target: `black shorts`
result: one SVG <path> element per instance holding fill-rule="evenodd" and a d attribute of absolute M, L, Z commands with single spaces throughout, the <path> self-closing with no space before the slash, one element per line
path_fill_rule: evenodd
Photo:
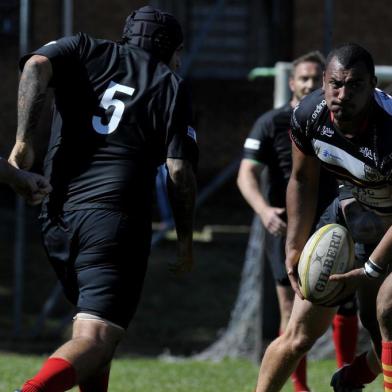
<path fill-rule="evenodd" d="M 265 257 L 267 262 L 268 262 L 277 285 L 284 286 L 291 286 L 289 279 L 287 275 L 285 264 L 285 243 L 286 237 L 282 236 L 275 236 L 268 232 L 268 230 L 265 230 Z"/>
<path fill-rule="evenodd" d="M 50 218 L 45 216 L 41 217 L 43 242 L 50 261 L 63 287 L 66 296 L 70 302 L 76 306 L 79 312 L 84 312 L 99 316 L 126 329 L 137 308 L 144 280 L 150 248 L 151 233 L 150 222 L 133 221 L 131 217 L 119 211 L 100 209 L 91 209 L 65 212 L 60 216 Z"/>

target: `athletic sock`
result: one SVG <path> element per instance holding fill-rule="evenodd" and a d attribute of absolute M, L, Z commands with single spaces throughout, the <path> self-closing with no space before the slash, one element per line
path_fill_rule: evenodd
<path fill-rule="evenodd" d="M 378 376 L 372 372 L 369 367 L 366 356 L 367 356 L 367 352 L 365 352 L 355 358 L 353 362 L 349 365 L 345 367 L 342 375 L 344 384 L 354 387 L 359 387 L 365 384 L 369 384 Z"/>
<path fill-rule="evenodd" d="M 336 314 L 334 317 L 332 325 L 333 329 L 333 338 L 336 354 L 336 359 L 338 368 L 341 368 L 343 365 L 351 363 L 354 360 L 355 356 L 357 342 L 358 330 L 358 318 L 356 314 L 347 316 L 346 315 Z"/>
<path fill-rule="evenodd" d="M 297 392 L 309 391 L 309 389 L 307 385 L 307 364 L 306 355 L 302 357 L 302 358 L 298 364 L 297 367 L 293 373 L 292 373 L 291 378 L 292 384 L 293 382 L 294 391 Z"/>
<path fill-rule="evenodd" d="M 384 388 L 385 392 L 392 392 L 392 342 L 388 341 L 383 341 L 382 344 L 382 356 L 381 356 L 383 372 L 384 382 Z"/>
<path fill-rule="evenodd" d="M 62 392 L 71 389 L 76 383 L 76 375 L 75 370 L 69 362 L 61 358 L 49 358 L 43 365 L 40 371 L 30 380 L 25 383 L 22 388 L 22 392 Z"/>
<path fill-rule="evenodd" d="M 101 373 L 95 377 L 93 381 L 88 381 L 79 385 L 79 391 L 82 392 L 107 392 L 108 390 L 109 379 L 110 373 L 110 369 Z"/>

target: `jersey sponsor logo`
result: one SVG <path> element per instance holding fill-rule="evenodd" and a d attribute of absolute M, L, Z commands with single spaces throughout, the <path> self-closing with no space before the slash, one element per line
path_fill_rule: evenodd
<path fill-rule="evenodd" d="M 337 155 L 333 154 L 334 153 L 327 149 L 323 149 L 321 153 L 323 156 L 323 157 L 331 159 L 337 161 L 341 160 L 342 158 Z"/>
<path fill-rule="evenodd" d="M 334 134 L 334 130 L 326 126 L 323 126 L 320 132 L 321 135 L 324 135 L 328 137 L 332 137 Z"/>
<path fill-rule="evenodd" d="M 247 138 L 245 142 L 244 147 L 250 149 L 254 150 L 258 150 L 260 146 L 260 141 L 256 139 L 251 138 Z"/>
<path fill-rule="evenodd" d="M 195 129 L 190 126 L 188 126 L 187 131 L 187 135 L 192 138 L 195 142 L 197 141 L 197 137 Z"/>
<path fill-rule="evenodd" d="M 375 159 L 375 154 L 370 148 L 366 147 L 360 147 L 359 152 L 365 157 L 370 159 L 374 161 Z"/>
<path fill-rule="evenodd" d="M 53 40 L 55 41 L 51 41 L 45 44 L 44 46 L 47 46 L 52 45 L 57 43 L 57 41 Z"/>
<path fill-rule="evenodd" d="M 365 176 L 364 169 L 364 162 L 356 157 L 350 154 L 346 151 L 339 147 L 326 142 L 320 140 L 314 139 L 312 142 L 313 148 L 316 154 L 320 160 L 327 164 L 338 166 L 345 170 L 349 173 L 351 178 L 360 182 L 364 181 L 368 181 Z"/>
<path fill-rule="evenodd" d="M 312 119 L 315 120 L 322 110 L 326 105 L 326 100 L 322 100 L 316 107 L 314 111 L 311 116 Z"/>

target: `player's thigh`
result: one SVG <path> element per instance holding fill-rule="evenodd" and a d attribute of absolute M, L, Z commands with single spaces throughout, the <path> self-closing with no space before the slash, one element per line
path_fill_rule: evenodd
<path fill-rule="evenodd" d="M 379 323 L 383 339 L 388 341 L 392 340 L 392 274 L 389 274 L 384 281 L 379 291 L 377 298 L 377 316 Z"/>
<path fill-rule="evenodd" d="M 314 304 L 306 300 L 302 300 L 297 296 L 295 296 L 293 308 L 289 322 L 286 331 L 288 333 L 295 337 L 306 340 L 308 344 L 312 344 L 322 335 L 326 332 L 336 312 L 337 307 L 327 307 Z"/>
<path fill-rule="evenodd" d="M 115 211 L 103 211 L 95 211 L 83 223 L 80 229 L 80 249 L 75 262 L 75 266 L 80 294 L 77 304 L 79 311 L 94 314 L 124 328 L 127 327 L 136 310 L 143 286 L 150 246 L 150 232 L 148 222 L 134 221 L 131 216 Z"/>
<path fill-rule="evenodd" d="M 76 254 L 73 250 L 74 232 L 72 225 L 67 216 L 60 216 L 52 217 L 45 216 L 40 217 L 41 229 L 41 233 L 43 245 L 49 260 L 63 288 L 65 295 L 70 302 L 75 305 L 77 301 L 79 293 L 76 276 L 74 269 L 74 262 Z"/>

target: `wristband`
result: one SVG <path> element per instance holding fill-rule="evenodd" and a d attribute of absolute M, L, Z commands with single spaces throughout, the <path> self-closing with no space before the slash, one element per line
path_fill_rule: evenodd
<path fill-rule="evenodd" d="M 364 272 L 367 277 L 371 279 L 376 279 L 385 274 L 385 269 L 382 268 L 376 264 L 369 258 L 367 262 L 365 262 L 364 267 Z"/>

